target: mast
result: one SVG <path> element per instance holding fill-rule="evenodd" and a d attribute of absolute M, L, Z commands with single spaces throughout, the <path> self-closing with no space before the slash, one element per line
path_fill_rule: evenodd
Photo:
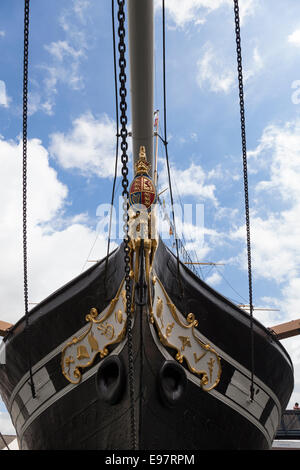
<path fill-rule="evenodd" d="M 153 162 L 153 118 L 154 106 L 153 102 L 154 74 L 154 6 L 153 0 L 128 0 L 129 51 L 130 57 L 130 83 L 131 105 L 132 135 L 133 165 L 138 161 L 140 146 L 145 146 L 147 161 L 151 164 L 150 175 L 152 178 L 154 173 Z"/>

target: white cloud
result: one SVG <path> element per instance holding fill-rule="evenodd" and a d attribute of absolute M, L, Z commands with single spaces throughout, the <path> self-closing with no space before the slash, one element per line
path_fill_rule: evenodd
<path fill-rule="evenodd" d="M 258 0 L 244 0 L 241 2 L 239 2 L 240 17 L 240 21 L 241 25 L 243 25 L 245 21 L 246 18 L 250 16 L 254 16 L 255 12 L 259 6 L 259 2 L 256 1 Z M 232 3 L 230 0 L 229 4 L 229 8 L 230 7 Z"/>
<path fill-rule="evenodd" d="M 259 51 L 257 45 L 253 50 L 252 61 L 249 68 L 245 69 L 244 74 L 244 82 L 248 81 L 250 79 L 255 76 L 262 70 L 264 66 L 264 62 L 262 57 Z"/>
<path fill-rule="evenodd" d="M 7 94 L 6 91 L 6 86 L 4 81 L 0 80 L 0 106 L 2 106 L 6 108 L 9 106 L 10 99 Z"/>
<path fill-rule="evenodd" d="M 256 46 L 253 51 L 253 59 L 254 63 L 258 69 L 261 69 L 263 66 L 263 61 L 259 51 L 258 52 L 258 47 Z"/>
<path fill-rule="evenodd" d="M 256 276 L 274 281 L 279 284 L 287 281 L 297 274 L 300 260 L 300 253 L 297 248 L 300 234 L 300 224 L 295 220 L 291 220 L 291 217 L 300 216 L 299 207 L 295 207 L 290 211 L 277 214 L 271 214 L 266 218 L 255 216 L 251 218 L 251 240 L 252 248 L 253 268 Z M 238 238 L 245 241 L 245 230 L 242 226 L 238 231 L 232 234 L 232 238 Z M 243 257 L 243 267 L 247 259 Z"/>
<path fill-rule="evenodd" d="M 68 189 L 58 180 L 57 173 L 49 166 L 49 154 L 38 139 L 28 141 L 28 264 L 29 286 L 29 303 L 35 303 L 41 301 L 80 273 L 92 246 L 94 250 L 90 254 L 93 258 L 100 259 L 106 254 L 107 243 L 102 232 L 98 234 L 88 226 L 87 214 L 78 214 L 70 218 L 64 216 L 64 210 L 67 203 Z M 2 320 L 14 323 L 24 314 L 23 285 L 22 221 L 22 143 L 0 139 L 0 197 L 3 202 L 1 209 L 0 253 L 1 262 L 0 277 L 1 290 L 0 295 Z M 15 434 L 15 430 L 7 412 L 0 411 L 0 431 L 4 434 Z M 111 243 L 111 249 L 115 248 L 115 243 Z"/>
<path fill-rule="evenodd" d="M 66 57 L 70 57 L 74 59 L 78 59 L 80 57 L 84 55 L 82 48 L 78 50 L 71 47 L 67 41 L 62 41 L 60 40 L 56 42 L 53 42 L 49 45 L 45 45 L 45 49 L 55 58 L 60 62 L 62 62 Z"/>
<path fill-rule="evenodd" d="M 205 282 L 210 285 L 212 286 L 216 286 L 217 285 L 221 282 L 222 278 L 221 278 L 220 274 L 215 271 L 215 272 L 205 279 Z"/>
<path fill-rule="evenodd" d="M 255 306 L 273 308 L 278 308 L 280 312 L 265 312 L 255 311 L 255 315 L 265 326 L 269 327 L 299 318 L 300 288 L 300 251 L 299 247 L 300 231 L 300 187 L 299 183 L 300 165 L 300 118 L 280 125 L 273 124 L 266 127 L 256 148 L 249 152 L 249 167 L 255 175 L 255 198 L 250 216 L 251 228 L 252 264 L 253 273 Z M 290 401 L 289 408 L 295 401 L 300 399 L 300 359 L 299 336 L 282 341 L 291 356 L 295 371 L 295 388 Z M 245 226 L 232 231 L 230 235 L 231 240 L 240 240 L 245 247 L 246 235 Z M 242 253 L 236 257 L 241 268 L 247 270 L 247 258 L 245 248 Z M 265 295 L 257 299 L 255 285 L 259 282 L 261 292 L 263 281 L 267 281 Z M 264 175 L 259 179 L 260 174 Z"/>
<path fill-rule="evenodd" d="M 36 224 L 43 223 L 54 217 L 62 207 L 67 194 L 67 189 L 63 184 L 58 181 L 56 171 L 49 167 L 48 158 L 48 154 L 46 150 L 38 139 L 32 139 L 28 146 L 28 186 L 30 189 L 28 196 L 28 203 L 30 207 L 29 218 L 29 223 Z M 0 140 L 1 150 L 1 175 L 0 196 L 1 200 L 7 202 L 2 206 L 1 217 L 2 223 L 10 228 L 15 226 L 14 214 L 19 213 L 19 199 L 16 195 L 21 192 L 22 172 L 21 164 L 22 146 L 21 142 L 17 143 L 10 141 Z"/>
<path fill-rule="evenodd" d="M 84 0 L 73 0 L 68 8 L 63 9 L 59 15 L 58 20 L 59 24 L 63 31 L 63 37 L 48 44 L 44 45 L 44 49 L 49 53 L 49 60 L 41 64 L 38 69 L 44 73 L 44 80 L 35 81 L 34 87 L 31 93 L 29 104 L 30 107 L 29 112 L 32 114 L 37 111 L 42 111 L 49 115 L 54 114 L 55 98 L 59 91 L 59 86 L 63 84 L 76 91 L 83 90 L 85 85 L 83 76 L 85 71 L 82 68 L 82 64 L 86 57 L 86 53 L 90 46 L 91 40 L 86 39 L 89 33 L 87 26 L 87 15 L 86 11 L 91 2 Z"/>
<path fill-rule="evenodd" d="M 0 410 L 0 429 L 1 433 L 5 435 L 5 434 L 10 435 L 15 435 L 16 433 L 15 428 L 14 428 L 9 415 L 8 412 L 1 412 Z"/>
<path fill-rule="evenodd" d="M 90 1 L 88 0 L 76 0 L 74 3 L 74 10 L 76 14 L 80 18 L 81 22 L 83 22 L 84 23 L 86 19 L 86 10 L 90 5 Z"/>
<path fill-rule="evenodd" d="M 83 79 L 80 70 L 81 61 L 85 56 L 86 46 L 82 44 L 77 47 L 72 47 L 67 40 L 60 40 L 56 42 L 53 42 L 49 45 L 45 45 L 45 48 L 53 58 L 51 65 L 43 65 L 42 68 L 47 71 L 48 76 L 46 78 L 44 82 L 48 93 L 57 93 L 57 87 L 59 83 L 67 84 L 69 86 L 74 90 L 78 90 L 84 87 Z"/>
<path fill-rule="evenodd" d="M 269 327 L 299 318 L 300 288 L 300 251 L 299 247 L 300 231 L 300 187 L 299 183 L 300 161 L 300 119 L 281 125 L 270 125 L 264 131 L 257 147 L 249 154 L 250 158 L 249 163 L 256 171 L 261 170 L 268 173 L 268 177 L 256 183 L 257 201 L 254 212 L 251 217 L 251 235 L 254 279 L 260 278 L 275 282 L 277 290 L 275 297 L 262 298 L 263 306 L 279 308 L 280 312 L 264 312 L 256 311 L 255 316 L 264 324 Z M 299 336 L 282 341 L 290 355 L 294 366 L 295 374 L 295 387 L 288 407 L 292 407 L 295 401 L 300 401 L 300 376 L 299 372 L 300 362 Z M 243 226 L 231 236 L 245 240 L 245 230 Z M 266 202 L 274 199 L 278 202 L 275 207 L 266 208 Z M 246 257 L 245 252 L 242 259 L 243 268 L 246 268 Z M 260 214 L 266 210 L 265 216 Z"/>
<path fill-rule="evenodd" d="M 255 209 L 251 216 L 251 235 L 253 250 L 253 264 L 256 274 L 264 278 L 272 280 L 279 284 L 283 283 L 289 283 L 299 275 L 300 259 L 299 241 L 300 233 L 300 187 L 299 183 L 300 163 L 300 120 L 289 122 L 282 126 L 272 125 L 266 127 L 256 148 L 249 153 L 249 166 L 256 171 L 260 170 L 267 174 L 266 178 L 256 182 L 256 200 Z M 232 236 L 241 239 L 246 236 L 244 227 L 240 227 Z M 266 207 L 266 202 L 271 205 Z"/>
<path fill-rule="evenodd" d="M 96 232 L 88 226 L 85 214 L 78 214 L 71 218 L 63 217 L 67 202 L 67 188 L 58 179 L 56 172 L 49 166 L 49 155 L 39 140 L 35 139 L 28 142 L 28 254 L 29 302 L 39 302 L 80 273 L 90 249 L 95 242 Z M 22 144 L 11 141 L 0 140 L 0 162 L 1 166 L 0 181 L 0 199 L 5 202 L 2 206 L 1 215 L 0 248 L 1 267 L 0 274 L 1 296 L 1 319 L 13 323 L 22 316 L 24 311 L 23 294 L 22 211 Z M 106 244 L 103 233 L 99 233 L 99 237 L 93 251 L 92 256 L 100 259 L 106 254 Z"/>
<path fill-rule="evenodd" d="M 52 154 L 65 169 L 79 169 L 82 174 L 87 175 L 95 174 L 101 177 L 108 177 L 113 176 L 114 172 L 115 142 L 116 144 L 116 130 L 114 121 L 105 115 L 98 119 L 94 118 L 91 113 L 86 113 L 73 121 L 73 127 L 68 133 L 64 134 L 60 132 L 50 135 L 50 145 L 49 149 Z"/>
<path fill-rule="evenodd" d="M 201 24 L 205 22 L 210 13 L 223 7 L 231 8 L 233 15 L 233 4 L 232 0 L 185 0 L 184 2 L 181 0 L 166 0 L 166 8 L 173 21 L 177 27 L 182 28 L 187 24 L 193 22 L 196 24 Z M 246 17 L 254 14 L 255 9 L 257 6 L 257 0 L 243 0 L 240 4 L 240 20 L 242 25 Z M 161 0 L 155 0 L 155 7 L 157 8 L 161 7 Z"/>
<path fill-rule="evenodd" d="M 288 42 L 295 46 L 300 47 L 300 29 L 299 29 L 297 30 L 296 30 L 288 36 Z"/>
<path fill-rule="evenodd" d="M 293 122 L 288 122 L 282 127 L 274 125 L 268 126 L 264 132 L 258 148 L 260 152 L 258 163 L 264 165 L 267 161 L 270 166 L 270 176 L 269 180 L 260 182 L 256 189 L 268 191 L 278 192 L 283 200 L 289 201 L 296 207 L 300 202 L 299 178 L 300 166 L 300 119 Z M 271 160 L 267 150 L 272 150 Z"/>
<path fill-rule="evenodd" d="M 177 168 L 173 165 L 171 167 L 171 177 L 173 184 L 176 184 L 176 191 L 182 196 L 193 196 L 203 201 L 210 201 L 217 205 L 218 203 L 215 193 L 216 188 L 215 185 L 209 182 L 210 179 L 201 166 L 193 163 L 187 168 L 182 170 Z M 164 168 L 160 173 L 159 183 L 162 188 L 168 187 L 167 170 Z"/>
<path fill-rule="evenodd" d="M 61 39 L 44 46 L 49 53 L 53 60 L 49 65 L 43 65 L 48 73 L 48 77 L 45 81 L 48 92 L 57 93 L 57 86 L 59 82 L 66 84 L 75 90 L 83 89 L 84 84 L 80 68 L 82 60 L 86 57 L 86 52 L 89 46 L 86 36 L 85 23 L 83 12 L 89 5 L 89 1 L 74 1 L 71 7 L 63 10 L 59 18 L 60 25 L 64 31 L 65 35 L 63 41 Z"/>
<path fill-rule="evenodd" d="M 286 317 L 287 321 L 292 320 L 296 320 L 294 319 L 300 318 L 299 310 L 300 294 L 300 276 L 290 279 L 288 284 L 283 288 L 283 296 L 284 300 L 280 304 L 281 309 L 286 313 Z M 298 362 L 300 365 L 300 347 L 298 353 Z"/>
<path fill-rule="evenodd" d="M 232 88 L 235 82 L 236 76 L 235 71 L 233 67 L 229 67 L 225 64 L 224 60 L 217 56 L 211 44 L 207 43 L 205 44 L 203 56 L 198 60 L 197 65 L 198 72 L 196 77 L 198 85 L 202 88 L 207 82 L 211 91 L 216 92 L 221 92 L 228 93 Z"/>
<path fill-rule="evenodd" d="M 28 114 L 29 116 L 40 110 L 44 112 L 48 115 L 52 115 L 54 114 L 53 109 L 53 102 L 51 98 L 47 99 L 49 100 L 43 101 L 42 97 L 39 92 L 33 91 L 35 92 L 29 92 L 28 97 Z"/>
<path fill-rule="evenodd" d="M 221 206 L 219 201 L 216 195 L 217 187 L 214 183 L 222 178 L 228 179 L 233 177 L 219 166 L 214 170 L 209 170 L 205 171 L 200 164 L 196 164 L 193 162 L 186 168 L 180 169 L 172 164 L 170 169 L 173 192 L 174 208 L 176 223 L 176 230 L 179 237 L 183 239 L 186 251 L 191 255 L 194 260 L 207 260 L 207 256 L 211 254 L 215 248 L 218 248 L 227 243 L 227 234 L 214 228 L 206 226 L 206 207 L 213 207 L 213 214 L 216 219 L 228 219 L 233 220 L 236 214 L 236 210 L 229 209 Z M 170 226 L 167 220 L 172 220 L 171 206 L 169 200 L 169 192 L 167 191 L 159 198 L 163 201 L 167 201 L 165 205 L 165 210 L 160 210 L 161 216 L 159 220 L 162 239 L 168 239 Z M 168 187 L 168 181 L 167 172 L 165 167 L 161 167 L 159 174 L 159 183 L 160 191 Z M 193 197 L 187 202 L 183 198 L 188 196 Z M 167 213 L 168 218 L 164 221 L 164 215 Z M 159 158 L 159 164 L 161 165 L 163 161 Z"/>
<path fill-rule="evenodd" d="M 4 32 L 6 31 L 0 30 L 0 37 L 4 37 L 6 33 Z"/>
<path fill-rule="evenodd" d="M 199 86 L 201 88 L 208 86 L 210 90 L 216 93 L 222 92 L 228 95 L 237 84 L 237 75 L 236 64 L 230 58 L 230 62 L 224 55 L 224 53 L 217 52 L 210 42 L 208 42 L 204 45 L 202 57 L 197 61 L 197 74 L 196 79 Z M 255 76 L 264 66 L 263 60 L 257 47 L 254 47 L 252 56 L 252 60 L 248 67 L 243 70 L 243 78 L 245 82 Z"/>
<path fill-rule="evenodd" d="M 90 6 L 90 0 L 71 0 L 70 4 L 71 4 L 69 8 L 64 8 L 59 18 L 59 22 L 61 27 L 69 34 L 74 38 L 80 36 L 83 38 L 84 35 L 82 31 L 78 30 L 77 23 L 83 24 L 81 25 L 86 24 L 89 17 L 88 13 L 88 9 Z"/>

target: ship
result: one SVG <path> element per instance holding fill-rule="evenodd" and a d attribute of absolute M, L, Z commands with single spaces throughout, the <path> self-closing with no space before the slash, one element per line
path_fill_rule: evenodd
<path fill-rule="evenodd" d="M 21 450 L 203 450 L 222 449 L 265 450 L 270 449 L 293 389 L 293 365 L 287 352 L 274 333 L 199 278 L 161 239 L 158 232 L 155 208 L 158 198 L 155 180 L 153 113 L 153 63 L 154 9 L 153 0 L 129 0 L 125 11 L 124 1 L 118 0 L 120 85 L 121 137 L 124 210 L 124 239 L 119 247 L 41 302 L 7 331 L 3 340 L 5 359 L 0 366 L 0 389 L 2 398 L 10 414 Z M 128 14 L 129 35 L 133 170 L 134 175 L 130 185 L 128 180 L 127 153 L 126 105 L 124 26 Z"/>

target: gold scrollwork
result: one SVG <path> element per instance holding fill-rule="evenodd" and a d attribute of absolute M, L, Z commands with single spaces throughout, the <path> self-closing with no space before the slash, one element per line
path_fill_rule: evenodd
<path fill-rule="evenodd" d="M 181 349 L 181 351 L 184 351 L 186 347 L 191 347 L 191 345 L 190 338 L 188 337 L 182 336 L 178 336 L 178 337 L 182 344 Z"/>
<path fill-rule="evenodd" d="M 121 309 L 119 309 L 119 310 L 115 312 L 115 320 L 120 324 L 124 323 L 123 322 L 123 314 Z"/>
<path fill-rule="evenodd" d="M 96 351 L 100 348 L 99 347 L 98 343 L 92 331 L 91 332 L 89 336 L 88 335 L 88 340 L 91 347 L 92 351 Z"/>
<path fill-rule="evenodd" d="M 203 353 L 199 355 L 201 356 L 197 356 L 196 352 L 193 353 L 194 358 L 195 362 L 196 363 L 197 363 L 206 355 L 207 351 L 206 351 Z"/>
<path fill-rule="evenodd" d="M 178 314 L 175 306 L 170 300 L 163 286 L 157 277 L 157 281 L 165 299 L 169 313 L 163 310 L 162 296 L 158 292 L 156 300 L 156 314 L 154 317 L 154 321 L 160 340 L 164 345 L 177 350 L 176 358 L 181 364 L 185 360 L 189 370 L 200 377 L 200 383 L 203 390 L 209 391 L 216 387 L 220 380 L 221 374 L 221 363 L 220 358 L 214 349 L 209 345 L 200 340 L 195 330 L 198 325 L 198 321 L 193 313 L 189 313 L 186 318 L 186 322 L 182 321 Z M 167 324 L 165 335 L 163 332 L 163 319 Z M 170 321 L 170 315 L 174 321 Z M 178 334 L 181 329 L 182 333 Z"/>
<path fill-rule="evenodd" d="M 76 384 L 80 382 L 81 378 L 81 369 L 86 368 L 92 365 L 98 353 L 102 359 L 109 353 L 108 346 L 121 342 L 124 338 L 126 333 L 126 314 L 124 319 L 120 308 L 113 314 L 120 297 L 121 291 L 124 282 L 123 280 L 116 296 L 111 302 L 105 314 L 100 319 L 97 309 L 93 307 L 86 316 L 86 320 L 89 324 L 87 329 L 84 333 L 77 337 L 73 337 L 64 347 L 62 351 L 61 364 L 63 374 L 69 382 Z M 99 332 L 97 337 L 97 330 Z"/>
<path fill-rule="evenodd" d="M 163 318 L 162 314 L 163 310 L 163 301 L 159 296 L 157 301 L 156 308 L 156 315 L 158 319 L 159 319 L 161 323 L 161 327 L 164 328 Z"/>
<path fill-rule="evenodd" d="M 105 336 L 107 338 L 111 340 L 114 338 L 115 334 L 114 330 L 114 326 L 111 324 L 104 324 L 104 323 L 97 326 L 97 329 L 101 331 L 101 334 Z"/>
<path fill-rule="evenodd" d="M 171 334 L 175 324 L 174 322 L 170 323 L 169 323 L 166 328 L 166 337 L 168 338 Z"/>
<path fill-rule="evenodd" d="M 86 347 L 83 345 L 79 345 L 77 348 L 77 359 L 80 360 L 87 358 L 90 358 L 90 356 L 88 352 Z"/>

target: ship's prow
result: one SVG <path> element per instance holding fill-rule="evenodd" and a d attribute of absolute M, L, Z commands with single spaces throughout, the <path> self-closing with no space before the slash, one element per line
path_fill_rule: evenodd
<path fill-rule="evenodd" d="M 195 277 L 188 269 L 181 265 L 182 281 L 188 304 L 186 308 L 182 302 L 177 285 L 175 256 L 159 241 L 152 276 L 153 308 L 152 317 L 146 304 L 135 311 L 133 324 L 134 388 L 134 404 L 129 398 L 128 342 L 125 335 L 121 335 L 126 321 L 122 293 L 123 251 L 122 246 L 110 257 L 108 265 L 109 294 L 103 291 L 104 261 L 63 288 L 32 314 L 30 319 L 33 361 L 33 375 L 37 396 L 33 398 L 30 391 L 28 365 L 26 358 L 26 331 L 21 321 L 6 339 L 6 364 L 0 366 L 1 394 L 12 417 L 21 449 L 131 449 L 132 419 L 134 415 L 137 449 L 269 449 L 293 388 L 293 368 L 288 355 L 282 346 L 267 329 L 255 321 L 256 368 L 254 378 L 255 395 L 252 403 L 249 398 L 250 379 L 249 338 L 249 319 L 247 315 Z M 91 317 L 91 306 L 97 309 L 99 316 Z M 184 312 L 194 315 L 186 319 Z"/>

